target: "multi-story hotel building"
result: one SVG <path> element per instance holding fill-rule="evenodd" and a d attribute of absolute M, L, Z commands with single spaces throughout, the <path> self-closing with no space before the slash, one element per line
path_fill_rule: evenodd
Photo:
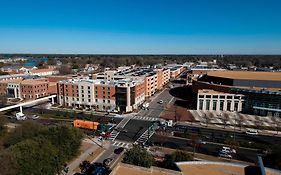
<path fill-rule="evenodd" d="M 158 77 L 156 72 L 153 72 L 145 76 L 145 96 L 148 97 L 149 97 L 155 94 L 157 89 L 158 83 Z"/>
<path fill-rule="evenodd" d="M 140 80 L 136 79 L 125 79 L 117 81 L 101 80 L 95 80 L 75 79 L 73 80 L 66 80 L 58 82 L 58 103 L 61 105 L 75 108 L 79 108 L 100 111 L 131 112 L 144 102 L 144 82 Z"/>
<path fill-rule="evenodd" d="M 157 90 L 161 90 L 165 85 L 169 83 L 170 77 L 170 69 L 162 68 L 164 69 L 159 69 L 155 70 L 157 71 Z"/>

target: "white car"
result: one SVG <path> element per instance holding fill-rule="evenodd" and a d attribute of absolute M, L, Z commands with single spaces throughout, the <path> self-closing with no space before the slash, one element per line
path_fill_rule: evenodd
<path fill-rule="evenodd" d="M 34 120 L 38 119 L 40 117 L 37 115 L 32 115 L 31 119 L 32 118 Z"/>
<path fill-rule="evenodd" d="M 232 159 L 232 155 L 228 153 L 221 151 L 220 150 L 219 155 L 220 157 Z"/>
<path fill-rule="evenodd" d="M 247 129 L 246 132 L 246 134 L 251 135 L 258 135 L 258 131 L 254 129 Z"/>
<path fill-rule="evenodd" d="M 236 151 L 235 149 L 231 149 L 230 147 L 223 146 L 221 152 L 230 153 L 228 154 L 233 153 L 234 153 L 235 155 Z"/>

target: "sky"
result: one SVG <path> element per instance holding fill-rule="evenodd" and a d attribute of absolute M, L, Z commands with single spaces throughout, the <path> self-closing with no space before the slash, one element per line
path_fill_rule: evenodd
<path fill-rule="evenodd" d="M 56 53 L 61 54 L 65 53 L 84 54 L 281 54 L 281 0 L 39 0 L 0 0 L 0 53 Z"/>

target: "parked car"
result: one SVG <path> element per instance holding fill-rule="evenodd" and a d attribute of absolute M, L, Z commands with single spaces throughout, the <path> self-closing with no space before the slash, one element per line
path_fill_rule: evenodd
<path fill-rule="evenodd" d="M 33 115 L 30 117 L 34 120 L 38 119 L 40 117 L 37 115 Z"/>
<path fill-rule="evenodd" d="M 220 151 L 219 154 L 220 157 L 232 159 L 232 155 L 223 151 Z"/>
<path fill-rule="evenodd" d="M 160 104 L 163 104 L 163 100 L 161 100 L 157 102 Z"/>
<path fill-rule="evenodd" d="M 258 131 L 254 129 L 247 129 L 246 132 L 246 134 L 251 135 L 258 135 Z"/>
<path fill-rule="evenodd" d="M 108 167 L 113 160 L 112 158 L 108 158 L 103 161 L 103 165 Z"/>
<path fill-rule="evenodd" d="M 228 154 L 233 153 L 235 154 L 236 152 L 236 150 L 229 147 L 223 146 L 221 151 L 223 152 L 230 153 Z"/>

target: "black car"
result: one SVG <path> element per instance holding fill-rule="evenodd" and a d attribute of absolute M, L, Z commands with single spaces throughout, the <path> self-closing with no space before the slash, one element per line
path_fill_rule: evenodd
<path fill-rule="evenodd" d="M 116 154 L 121 154 L 124 150 L 124 148 L 122 147 L 120 147 L 114 150 L 115 155 Z"/>

